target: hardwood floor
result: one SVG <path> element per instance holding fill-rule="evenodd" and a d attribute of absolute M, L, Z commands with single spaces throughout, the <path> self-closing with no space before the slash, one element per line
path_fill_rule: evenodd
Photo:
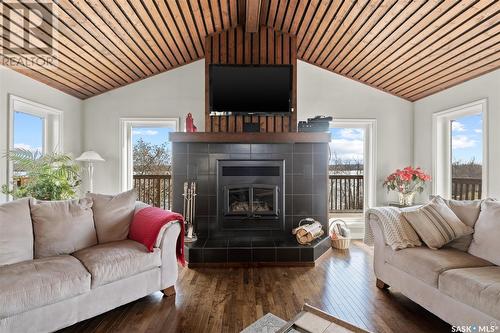
<path fill-rule="evenodd" d="M 383 291 L 376 288 L 376 282 L 372 269 L 372 249 L 359 242 L 354 242 L 349 252 L 342 252 L 330 250 L 318 260 L 315 267 L 206 268 L 194 269 L 182 269 L 176 287 L 177 297 L 164 298 L 161 291 L 149 296 L 68 328 L 60 332 L 238 332 L 265 314 L 270 312 L 286 320 L 294 316 L 306 302 L 318 307 L 327 312 L 373 332 L 450 332 L 450 326 L 394 290 Z"/>

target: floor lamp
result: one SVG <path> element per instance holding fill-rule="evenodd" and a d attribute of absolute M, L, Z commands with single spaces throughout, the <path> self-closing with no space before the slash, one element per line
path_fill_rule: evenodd
<path fill-rule="evenodd" d="M 89 192 L 93 192 L 93 175 L 94 167 L 93 163 L 96 162 L 103 162 L 105 161 L 97 152 L 93 151 L 87 151 L 83 153 L 77 159 L 76 157 L 76 161 L 87 162 L 88 171 L 89 177 Z"/>

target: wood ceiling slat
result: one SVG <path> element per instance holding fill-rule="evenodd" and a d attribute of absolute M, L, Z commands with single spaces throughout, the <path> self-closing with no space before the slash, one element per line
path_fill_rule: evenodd
<path fill-rule="evenodd" d="M 83 58 L 79 56 L 79 54 L 75 52 L 76 48 L 71 49 L 66 44 L 58 43 L 57 57 L 59 62 L 63 62 L 69 66 L 75 68 L 79 73 L 95 83 L 102 91 L 108 90 L 114 87 L 109 81 L 117 84 L 101 73 L 95 71 L 94 67 Z M 52 26 L 48 27 L 49 26 L 41 25 L 38 36 L 45 44 L 45 46 L 49 46 L 53 41 L 53 35 L 49 35 L 45 29 L 52 29 Z M 9 18 L 4 15 L 4 19 L 12 24 L 16 25 L 20 28 L 25 29 L 25 26 L 20 26 L 18 22 Z M 32 15 L 26 20 L 34 24 Z M 30 34 L 30 31 L 26 31 L 27 34 Z M 79 60 L 84 64 L 80 65 Z M 79 61 L 74 61 L 75 57 Z M 92 83 L 87 83 L 92 85 Z"/>
<path fill-rule="evenodd" d="M 83 94 L 80 90 L 76 90 L 69 87 L 59 82 L 51 76 L 48 76 L 39 72 L 33 67 L 16 67 L 15 70 L 16 71 L 33 79 L 40 82 L 66 93 L 76 97 L 82 99 L 89 97 L 88 95 Z M 13 58 L 3 54 L 0 54 L 0 58 L 13 59 Z"/>
<path fill-rule="evenodd" d="M 122 84 L 133 82 L 137 77 L 127 66 L 122 65 L 122 61 L 111 52 L 96 38 L 92 35 L 60 6 L 55 2 L 51 5 L 55 7 L 59 19 L 58 30 L 70 40 L 72 40 L 81 48 L 86 50 L 96 58 L 101 59 L 105 65 L 107 67 L 114 73 L 116 74 L 118 80 L 121 80 Z"/>
<path fill-rule="evenodd" d="M 288 33 L 294 17 L 295 17 L 297 7 L 299 3 L 299 0 L 289 0 L 289 4 L 288 9 L 281 28 L 277 30 L 280 30 Z"/>
<path fill-rule="evenodd" d="M 495 7 L 493 3 L 485 9 L 481 6 L 489 1 L 483 1 L 477 4 L 474 8 L 465 12 L 438 31 L 432 37 L 434 42 L 419 43 L 408 52 L 396 59 L 380 72 L 377 79 L 371 80 L 371 82 L 381 85 L 388 81 L 391 77 L 395 75 L 394 71 L 403 67 L 402 64 L 408 67 L 408 62 L 413 63 L 417 59 L 422 59 L 423 54 L 430 55 L 428 54 L 446 45 L 455 39 L 464 36 L 467 32 L 487 18 L 498 13 L 499 9 Z"/>
<path fill-rule="evenodd" d="M 282 27 L 285 16 L 286 13 L 289 6 L 288 5 L 288 0 L 280 0 L 280 2 L 278 8 L 274 25 L 274 29 L 281 31 L 282 31 Z"/>
<path fill-rule="evenodd" d="M 364 46 L 354 57 L 347 59 L 345 63 L 338 68 L 338 72 L 346 76 L 351 77 L 353 72 L 355 72 L 360 69 L 363 61 L 369 61 L 370 54 L 373 58 L 377 52 L 384 49 L 384 45 L 389 45 L 397 39 L 398 35 L 404 33 L 404 28 L 403 24 L 413 25 L 423 16 L 430 12 L 437 5 L 437 1 L 411 1 L 409 5 L 404 8 L 396 17 L 389 19 L 387 23 L 375 37 L 370 40 L 370 33 L 366 39 L 370 41 L 361 44 Z"/>
<path fill-rule="evenodd" d="M 267 21 L 266 25 L 269 27 L 274 27 L 275 22 L 278 10 L 278 8 L 279 0 L 270 0 L 270 3 L 268 12 Z"/>
<path fill-rule="evenodd" d="M 414 92 L 404 97 L 413 101 L 417 100 L 435 93 L 479 76 L 487 73 L 499 68 L 500 66 L 500 60 L 497 54 L 496 59 L 488 63 L 484 63 L 478 64 L 472 68 L 465 68 L 459 71 L 448 76 L 435 81 L 433 84 L 426 87 L 422 89 L 418 92 Z"/>
<path fill-rule="evenodd" d="M 89 79 L 68 65 L 62 60 L 57 57 L 58 62 L 57 67 L 51 68 L 50 71 L 76 85 L 90 94 L 97 94 L 105 90 L 104 87 L 100 86 L 95 82 Z M 17 48 L 25 50 L 26 54 L 30 52 L 23 47 L 28 43 L 32 42 L 37 38 L 29 33 L 29 31 L 23 30 L 18 33 L 3 26 L 4 31 L 9 33 L 9 36 L 14 38 L 8 41 L 3 38 L 4 44 L 3 49 L 10 51 L 12 49 L 4 45 L 12 45 Z M 52 52 L 45 52 L 44 56 L 51 56 Z M 42 55 L 34 57 L 37 59 L 43 60 Z M 38 46 L 42 46 L 47 47 L 47 44 L 42 44 Z"/>
<path fill-rule="evenodd" d="M 500 31 L 500 13 L 491 17 L 486 21 L 463 34 L 459 37 L 444 46 L 436 46 L 435 49 L 428 48 L 423 52 L 422 56 L 415 59 L 412 64 L 402 70 L 397 74 L 380 86 L 390 90 L 397 88 L 418 76 L 426 73 L 440 63 L 458 56 L 470 49 L 478 48 L 481 43 L 495 36 L 494 40 L 498 40 Z"/>
<path fill-rule="evenodd" d="M 437 19 L 414 37 L 406 41 L 402 41 L 394 46 L 392 55 L 390 54 L 370 71 L 366 73 L 362 79 L 375 84 L 384 78 L 384 75 L 394 68 L 396 62 L 400 63 L 402 60 L 417 54 L 427 45 L 432 45 L 437 42 L 441 43 L 446 41 L 440 39 L 442 38 L 447 40 L 451 38 L 449 34 L 455 29 L 460 27 L 464 29 L 470 28 L 474 25 L 473 21 L 466 22 L 474 16 L 497 0 L 483 0 L 467 8 L 464 1 L 461 2 L 446 14 Z"/>
<path fill-rule="evenodd" d="M 351 28 L 349 28 L 340 41 L 330 53 L 330 55 L 326 60 L 326 66 L 334 70 L 336 67 L 362 40 L 387 13 L 395 5 L 397 0 L 391 0 L 387 1 L 380 1 L 378 6 L 373 6 L 377 1 L 370 2 L 368 6 L 364 8 L 369 11 L 372 7 L 372 14 L 366 14 L 367 21 L 357 20 Z M 321 59 L 312 58 L 315 63 L 320 62 L 324 64 L 325 60 L 324 55 Z M 349 39 L 345 37 L 349 35 Z"/>
<path fill-rule="evenodd" d="M 141 49 L 147 54 L 148 58 L 152 60 L 156 67 L 161 71 L 167 70 L 173 67 L 176 63 L 175 58 L 171 52 L 166 52 L 167 50 L 161 50 L 160 47 L 153 38 L 142 22 L 130 7 L 126 8 L 121 8 L 113 1 L 106 1 L 102 3 L 107 9 L 113 18 L 129 33 Z M 97 2 L 102 2 L 99 0 L 91 0 Z M 128 12 L 124 11 L 127 9 Z"/>
<path fill-rule="evenodd" d="M 58 32 L 55 36 L 59 66 L 34 69 L 14 68 L 54 87 L 80 98 L 85 98 L 188 63 L 209 54 L 220 63 L 287 63 L 291 51 L 296 52 L 300 59 L 363 83 L 410 100 L 414 100 L 498 67 L 500 38 L 500 0 L 356 0 L 137 0 L 59 0 L 52 4 L 58 19 Z M 260 2 L 257 26 L 259 34 L 245 33 L 246 6 Z M 36 44 L 50 45 L 52 28 L 46 18 L 42 16 L 43 22 Z M 20 24 L 11 24 L 18 46 L 34 36 Z M 294 45 L 274 32 L 291 33 L 294 37 Z M 205 49 L 206 35 L 213 35 L 211 51 Z M 47 14 L 51 6 L 41 3 L 42 11 L 39 17 Z M 20 0 L 10 0 L 16 5 L 28 6 Z M 282 124 L 284 129 L 294 124 Z"/>
<path fill-rule="evenodd" d="M 232 27 L 236 27 L 238 24 L 238 11 L 237 0 L 229 0 L 230 21 L 230 26 Z"/>
<path fill-rule="evenodd" d="M 220 5 L 218 0 L 210 0 L 210 5 L 212 14 L 212 18 L 214 25 L 214 27 L 215 31 L 220 31 L 224 30 L 222 23 L 220 9 Z"/>
<path fill-rule="evenodd" d="M 434 15 L 428 15 L 414 25 L 402 36 L 382 52 L 378 53 L 376 57 L 372 59 L 371 63 L 366 66 L 356 73 L 355 77 L 367 81 L 382 69 L 384 65 L 388 63 L 389 59 L 395 60 L 395 54 L 401 55 L 409 49 L 419 43 L 427 42 L 426 37 L 433 33 L 448 21 L 471 6 L 477 0 L 462 0 L 455 4 L 452 1 L 448 2 L 444 2 L 442 6 L 438 7 L 433 13 L 439 12 L 439 10 L 443 10 L 437 19 Z"/>
<path fill-rule="evenodd" d="M 209 0 L 199 0 L 199 3 L 205 26 L 207 35 L 211 35 L 215 32 L 214 27 L 211 10 L 210 9 Z"/>
<path fill-rule="evenodd" d="M 309 6 L 310 0 L 299 0 L 299 3 L 297 7 L 295 16 L 288 31 L 284 31 L 285 33 L 289 33 L 293 35 L 297 35 L 298 31 L 301 26 L 301 23 L 303 23 L 303 21 L 307 20 L 307 13 L 309 13 Z"/>
<path fill-rule="evenodd" d="M 162 14 L 168 14 L 166 13 L 160 13 L 158 9 L 153 1 L 147 1 L 143 3 L 140 1 L 133 1 L 132 6 L 143 20 L 150 31 L 153 31 L 153 33 L 157 39 L 162 40 L 168 45 L 172 47 L 175 45 L 182 55 L 183 63 L 189 62 L 193 60 L 189 50 L 173 22 L 169 21 L 170 28 L 164 20 Z"/>
<path fill-rule="evenodd" d="M 328 27 L 321 29 L 324 31 L 324 35 L 317 34 L 313 39 L 302 58 L 306 59 L 310 61 L 317 58 L 321 55 L 323 59 L 330 53 L 335 44 L 332 39 L 335 35 L 337 41 L 339 39 L 336 33 L 344 21 L 345 17 L 352 7 L 357 3 L 349 1 L 344 1 L 340 6 L 340 8 L 336 6 L 331 6 L 332 15 L 335 15 L 335 19 L 329 23 Z M 317 61 L 313 61 L 316 63 Z"/>
<path fill-rule="evenodd" d="M 195 46 L 197 54 L 197 58 L 201 58 L 204 57 L 204 51 L 203 44 L 204 36 L 200 36 L 195 23 L 190 9 L 187 0 L 181 0 L 171 4 L 171 8 L 176 21 L 181 20 L 185 21 L 188 30 L 187 34 L 188 33 Z"/>
<path fill-rule="evenodd" d="M 497 42 L 492 46 L 478 52 L 477 51 L 473 54 L 469 54 L 469 56 L 464 59 L 452 63 L 451 65 L 443 64 L 438 67 L 436 73 L 430 77 L 422 77 L 422 79 L 415 83 L 403 89 L 399 89 L 395 91 L 398 94 L 405 96 L 415 91 L 419 92 L 430 84 L 433 84 L 442 77 L 446 77 L 450 75 L 454 75 L 465 68 L 468 68 L 482 64 L 486 64 L 498 59 L 500 59 L 500 42 Z"/>
<path fill-rule="evenodd" d="M 228 30 L 231 26 L 229 11 L 229 0 L 220 0 L 220 12 L 222 19 L 222 29 L 224 30 Z"/>
<path fill-rule="evenodd" d="M 302 55 L 309 44 L 311 40 L 315 34 L 317 29 L 322 22 L 323 17 L 332 3 L 332 1 L 321 1 L 316 9 L 314 16 L 313 16 L 305 34 L 301 40 L 299 35 L 297 37 L 298 53 L 299 58 L 302 58 Z"/>
<path fill-rule="evenodd" d="M 181 16 L 175 1 L 171 1 L 171 5 L 167 6 L 168 2 L 158 1 L 158 8 L 154 9 L 159 9 L 159 13 L 162 17 L 166 28 L 170 30 L 173 36 L 176 41 L 182 41 L 184 46 L 188 50 L 191 60 L 194 60 L 199 58 L 198 54 L 192 39 L 187 29 Z M 175 10 L 175 16 L 173 10 Z"/>
<path fill-rule="evenodd" d="M 100 1 L 94 0 L 86 0 L 84 1 L 75 1 L 75 5 L 79 6 L 79 8 L 85 16 L 94 18 L 94 23 L 99 26 L 100 30 L 108 36 L 114 36 L 114 38 L 120 45 L 124 45 L 120 49 L 126 49 L 129 54 L 133 54 L 133 57 L 138 60 L 135 61 L 144 73 L 146 75 L 152 75 L 152 74 L 165 69 L 158 59 L 154 61 L 156 57 L 151 53 L 146 54 L 148 47 L 143 48 L 136 43 L 141 39 L 134 39 L 128 34 L 135 30 L 133 29 L 126 31 L 118 21 L 117 22 L 116 16 L 110 14 Z"/>
<path fill-rule="evenodd" d="M 343 21 L 344 16 L 353 3 L 349 1 L 343 2 L 339 0 L 334 0 L 329 7 L 320 23 L 317 33 L 312 34 L 312 38 L 308 45 L 303 45 L 302 50 L 299 50 L 299 57 L 309 61 L 312 54 L 316 51 L 320 52 L 322 50 L 328 45 L 330 40 L 334 33 Z"/>
<path fill-rule="evenodd" d="M 58 4 L 63 8 L 81 24 L 85 27 L 84 28 L 96 38 L 118 58 L 122 64 L 130 69 L 130 73 L 137 79 L 142 78 L 150 73 L 150 71 L 133 52 L 131 52 L 125 44 L 119 41 L 119 37 L 102 21 L 98 15 L 92 15 L 92 9 L 87 5 L 85 1 L 78 0 L 74 1 L 62 0 Z"/>
<path fill-rule="evenodd" d="M 202 12 L 199 5 L 198 0 L 180 0 L 182 4 L 182 2 L 187 2 L 187 4 L 190 8 L 190 10 L 196 24 L 196 26 L 203 43 L 206 57 L 206 51 L 204 43 L 205 43 L 205 38 L 204 38 L 207 34 L 207 32 L 204 21 Z"/>

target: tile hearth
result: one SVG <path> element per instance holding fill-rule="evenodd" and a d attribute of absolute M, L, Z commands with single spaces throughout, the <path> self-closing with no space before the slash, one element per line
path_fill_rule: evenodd
<path fill-rule="evenodd" d="M 326 236 L 307 246 L 298 245 L 291 232 L 303 218 L 311 217 L 320 222 L 327 231 L 328 213 L 328 142 L 268 143 L 212 142 L 193 142 L 193 137 L 187 142 L 183 140 L 176 140 L 173 136 L 173 210 L 183 212 L 183 185 L 185 181 L 196 181 L 198 190 L 196 205 L 196 231 L 199 237 L 197 242 L 186 245 L 186 254 L 190 265 L 213 263 L 268 263 L 313 264 L 315 260 L 329 248 L 329 242 Z M 248 161 L 278 161 L 284 164 L 283 171 L 284 189 L 282 218 L 284 222 L 280 228 L 256 229 L 245 230 L 228 228 L 220 222 L 220 217 L 224 212 L 219 203 L 223 192 L 217 184 L 218 168 L 222 161 L 231 161 L 244 164 Z M 302 133 L 295 133 L 299 138 Z M 263 181 L 260 177 L 256 182 Z"/>

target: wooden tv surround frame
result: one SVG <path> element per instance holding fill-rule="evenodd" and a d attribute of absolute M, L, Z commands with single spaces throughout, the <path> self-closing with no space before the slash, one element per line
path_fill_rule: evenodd
<path fill-rule="evenodd" d="M 288 132 L 297 132 L 297 54 L 296 37 L 275 31 L 271 28 L 261 26 L 258 31 L 254 33 L 246 32 L 244 27 L 240 26 L 207 36 L 205 42 L 205 132 L 221 132 L 228 133 L 243 132 L 243 123 L 250 123 L 259 124 L 261 133 Z M 209 64 L 283 64 L 292 65 L 293 78 L 292 87 L 292 104 L 293 112 L 288 115 L 259 115 L 245 116 L 241 115 L 219 116 L 211 116 L 209 109 Z"/>

